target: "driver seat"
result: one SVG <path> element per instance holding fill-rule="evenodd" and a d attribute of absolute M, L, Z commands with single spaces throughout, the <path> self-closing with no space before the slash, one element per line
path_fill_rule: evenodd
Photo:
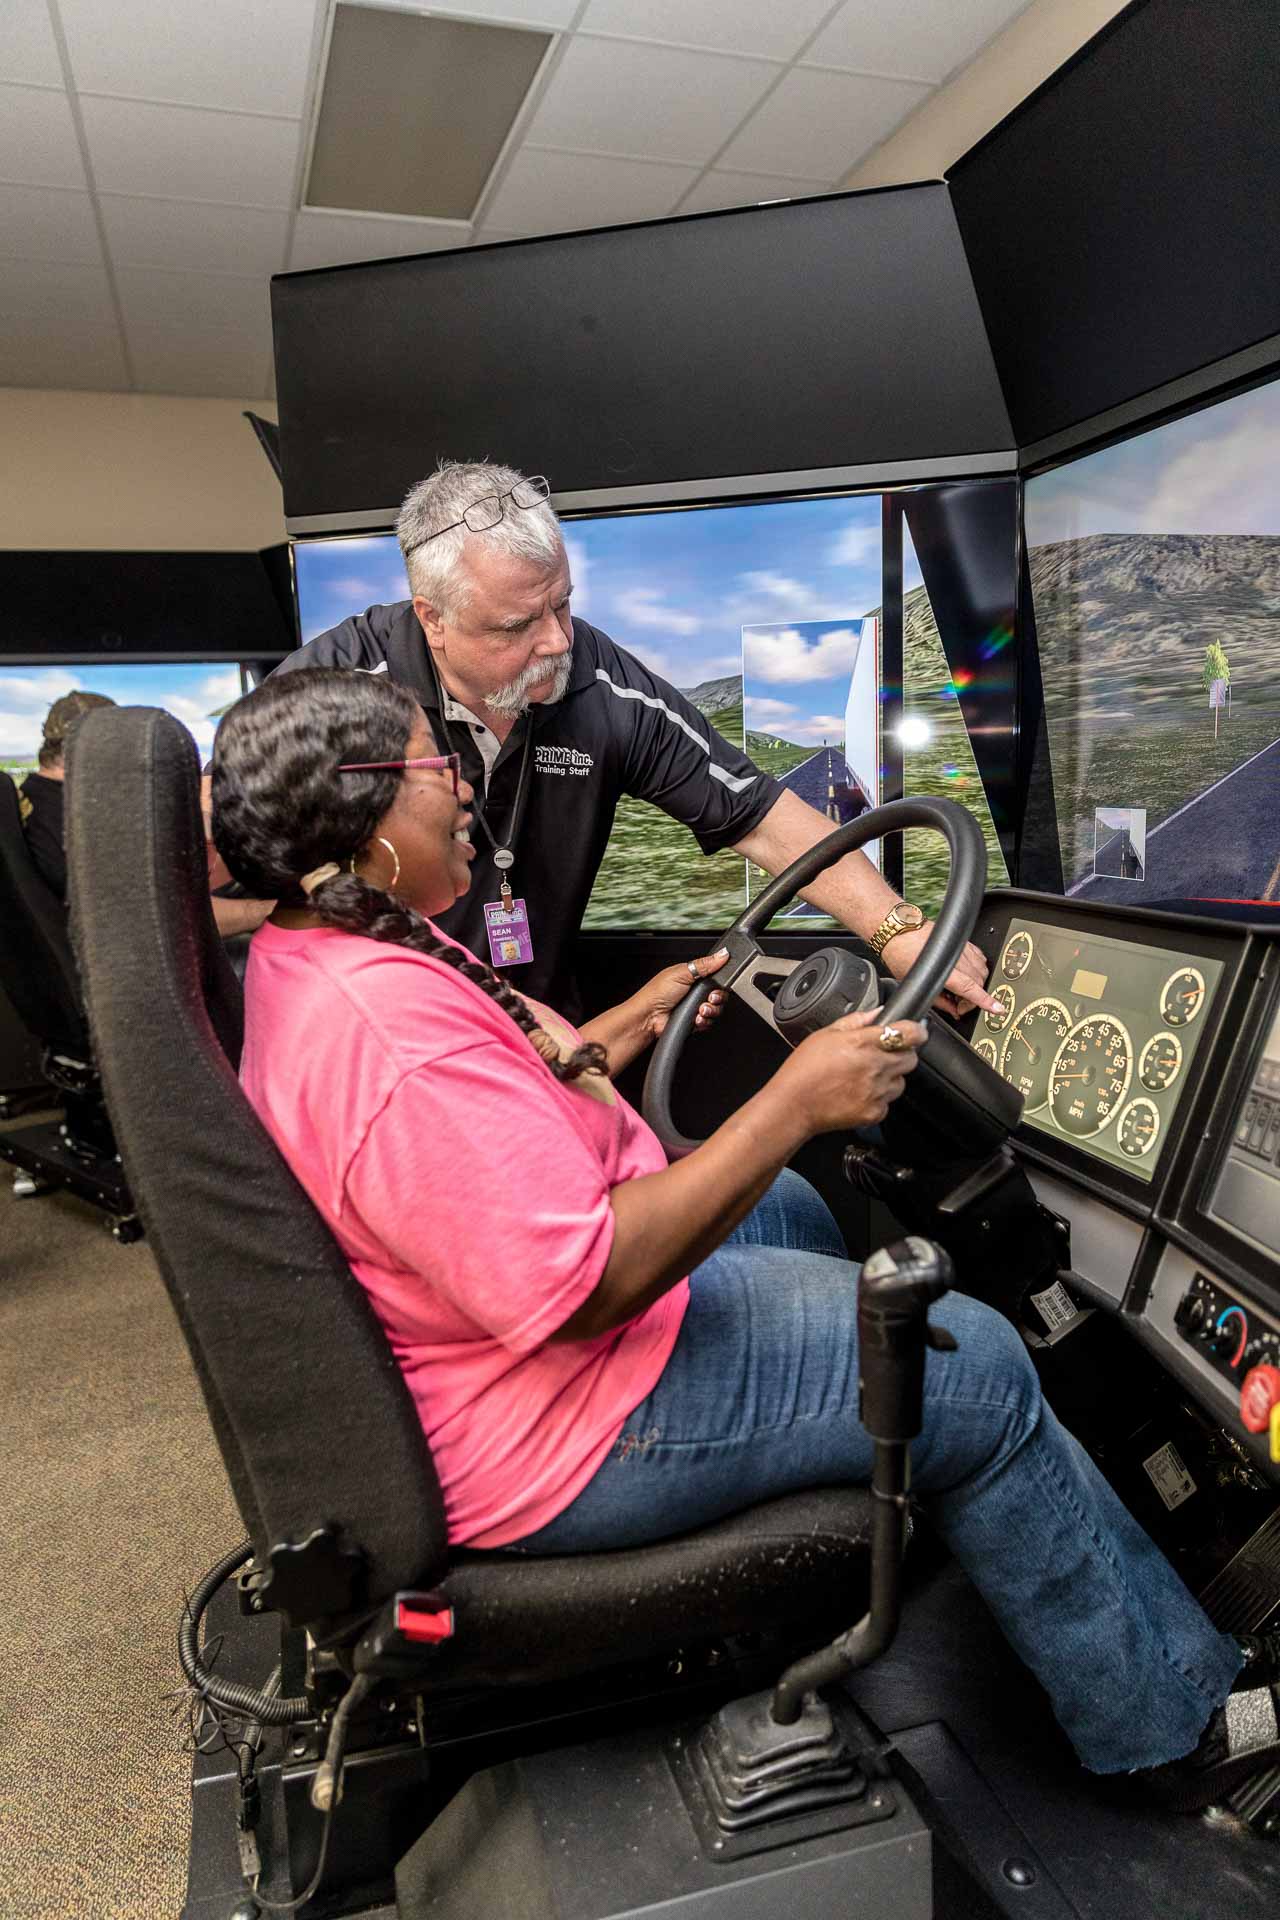
<path fill-rule="evenodd" d="M 435 1701 L 443 1692 L 510 1689 L 577 1680 L 589 1673 L 730 1635 L 859 1614 L 867 1604 L 872 1502 L 865 1489 L 825 1489 L 776 1500 L 693 1533 L 633 1551 L 546 1558 L 449 1548 L 439 1483 L 412 1401 L 365 1293 L 242 1093 L 235 1075 L 242 1035 L 242 999 L 209 913 L 195 743 L 174 719 L 158 709 L 105 708 L 86 715 L 70 745 L 68 848 L 73 931 L 96 1049 L 134 1195 L 190 1351 L 255 1558 L 253 1610 L 274 1609 L 345 1663 L 358 1639 L 367 1652 L 370 1620 L 400 1593 L 437 1588 L 432 1598 L 452 1611 L 452 1634 L 434 1645 L 398 1645 L 386 1670 Z"/>

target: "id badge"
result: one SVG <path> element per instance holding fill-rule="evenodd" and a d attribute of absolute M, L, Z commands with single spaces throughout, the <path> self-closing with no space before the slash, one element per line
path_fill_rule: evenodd
<path fill-rule="evenodd" d="M 491 964 L 496 968 L 528 963 L 534 958 L 525 900 L 512 898 L 509 908 L 505 902 L 485 903 L 484 914 L 489 944 Z"/>

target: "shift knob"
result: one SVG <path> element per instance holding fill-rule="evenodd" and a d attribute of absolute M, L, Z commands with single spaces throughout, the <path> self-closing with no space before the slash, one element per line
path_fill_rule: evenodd
<path fill-rule="evenodd" d="M 954 1276 L 953 1263 L 945 1250 L 921 1236 L 910 1236 L 874 1253 L 863 1266 L 859 1281 L 858 1312 L 860 1418 L 874 1439 L 898 1442 L 911 1440 L 921 1430 L 925 1348 L 954 1351 L 955 1339 L 946 1329 L 929 1326 L 926 1309 L 950 1289 Z"/>

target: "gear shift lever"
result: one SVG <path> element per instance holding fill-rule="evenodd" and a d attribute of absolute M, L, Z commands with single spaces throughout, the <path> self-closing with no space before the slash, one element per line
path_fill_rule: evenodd
<path fill-rule="evenodd" d="M 927 1308 L 950 1289 L 955 1275 L 947 1252 L 923 1237 L 911 1236 L 873 1254 L 860 1272 L 858 1304 L 860 1418 L 874 1442 L 872 1482 L 873 1508 L 870 1608 L 861 1621 L 829 1646 L 794 1663 L 779 1679 L 771 1702 L 771 1719 L 780 1726 L 795 1725 L 808 1694 L 877 1658 L 894 1639 L 900 1610 L 902 1561 L 906 1532 L 910 1440 L 921 1431 L 925 1349 L 953 1350 L 956 1342 L 947 1330 L 928 1325 Z"/>

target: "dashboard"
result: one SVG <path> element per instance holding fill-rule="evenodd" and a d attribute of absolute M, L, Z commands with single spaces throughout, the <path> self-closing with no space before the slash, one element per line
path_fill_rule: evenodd
<path fill-rule="evenodd" d="M 1008 889 L 987 894 L 973 935 L 988 959 L 997 1012 L 970 1015 L 964 1026 L 969 1045 L 1024 1096 L 1024 1110 L 1014 1143 L 1038 1196 L 1070 1231 L 1069 1288 L 1085 1306 L 1119 1315 L 1138 1342 L 1216 1418 L 1274 1482 L 1280 1483 L 1280 935 L 1247 926 L 1152 910 L 1128 910 Z"/>
<path fill-rule="evenodd" d="M 1223 963 L 1196 945 L 1177 951 L 1104 932 L 1015 915 L 1011 919 L 990 980 L 1000 1010 L 982 1014 L 969 1040 L 975 1051 L 1024 1095 L 1024 1123 L 1149 1183 L 1182 1101 L 1223 978 Z"/>

